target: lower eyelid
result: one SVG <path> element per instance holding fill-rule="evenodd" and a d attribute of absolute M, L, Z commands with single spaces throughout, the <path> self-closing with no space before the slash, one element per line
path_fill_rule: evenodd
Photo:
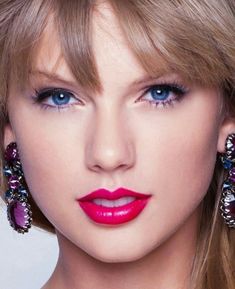
<path fill-rule="evenodd" d="M 146 104 L 151 106 L 155 108 L 163 109 L 168 107 L 172 107 L 182 100 L 188 92 L 184 89 L 177 88 L 177 92 L 179 93 L 174 93 L 172 89 L 169 93 L 174 95 L 172 96 L 167 97 L 165 100 L 154 100 L 152 97 L 152 100 L 146 98 L 145 95 L 148 93 L 150 93 L 151 89 L 148 89 L 146 93 L 145 91 L 141 97 L 140 97 L 138 101 L 145 102 L 146 102 Z"/>

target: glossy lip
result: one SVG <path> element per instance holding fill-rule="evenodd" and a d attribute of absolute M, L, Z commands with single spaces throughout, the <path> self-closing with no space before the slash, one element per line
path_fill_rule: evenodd
<path fill-rule="evenodd" d="M 124 223 L 129 221 L 137 217 L 143 210 L 147 204 L 152 194 L 143 194 L 124 188 L 120 188 L 112 192 L 106 189 L 102 188 L 94 191 L 87 195 L 81 198 L 77 199 L 80 206 L 89 218 L 96 222 L 96 223 L 105 224 L 115 225 Z M 116 200 L 123 197 L 131 197 L 129 196 L 137 198 L 135 200 L 128 204 L 116 207 L 106 207 L 96 204 L 91 201 L 98 198 L 110 200 Z"/>

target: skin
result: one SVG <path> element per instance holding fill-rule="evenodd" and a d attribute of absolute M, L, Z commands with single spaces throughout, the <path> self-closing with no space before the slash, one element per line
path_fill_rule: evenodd
<path fill-rule="evenodd" d="M 146 74 L 127 45 L 112 10 L 104 8 L 101 16 L 94 13 L 93 26 L 93 47 L 102 86 L 101 93 L 86 91 L 77 83 L 63 59 L 58 62 L 60 48 L 53 23 L 49 23 L 44 35 L 36 63 L 37 70 L 59 74 L 61 80 L 51 80 L 41 74 L 34 74 L 27 90 L 19 91 L 15 85 L 11 84 L 8 106 L 10 122 L 5 129 L 5 147 L 12 141 L 17 142 L 25 175 L 31 194 L 42 211 L 55 227 L 60 247 L 60 254 L 56 268 L 52 276 L 42 289 L 58 288 L 101 289 L 137 289 L 141 288 L 148 289 L 186 289 L 189 285 L 188 277 L 195 249 L 197 228 L 202 200 L 210 184 L 216 159 L 217 151 L 223 152 L 226 135 L 235 130 L 235 124 L 221 113 L 222 98 L 216 89 L 203 88 L 193 85 L 189 86 L 177 76 L 170 73 L 152 81 L 136 85 L 135 82 L 146 78 Z M 94 223 L 83 212 L 75 200 L 102 186 L 112 191 L 119 187 L 124 187 L 143 193 L 152 193 L 151 200 L 145 209 L 136 219 L 118 226 L 107 226 Z M 151 97 L 143 92 L 146 85 L 175 80 L 183 82 L 189 91 L 179 103 L 166 107 L 149 105 L 147 98 Z M 34 88 L 40 88 L 45 86 L 62 87 L 74 91 L 76 97 L 82 101 L 59 111 L 55 108 L 44 109 L 33 101 L 32 94 Z M 136 101 L 142 96 L 142 101 Z"/>

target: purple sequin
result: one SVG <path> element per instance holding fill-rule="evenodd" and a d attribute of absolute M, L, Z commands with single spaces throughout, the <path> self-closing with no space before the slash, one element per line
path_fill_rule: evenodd
<path fill-rule="evenodd" d="M 17 201 L 14 201 L 9 204 L 9 209 L 8 207 L 10 220 L 13 223 L 16 228 L 24 228 L 26 225 L 26 221 L 27 223 L 28 217 L 27 212 L 25 212 L 26 207 L 24 206 L 23 205 L 20 201 L 16 200 Z"/>
<path fill-rule="evenodd" d="M 234 175 L 230 175 L 229 178 L 230 181 L 234 183 L 235 183 L 235 176 Z"/>
<path fill-rule="evenodd" d="M 228 209 L 230 210 L 229 214 L 233 217 L 231 218 L 235 218 L 235 201 L 231 202 L 227 208 Z"/>
<path fill-rule="evenodd" d="M 10 162 L 14 161 L 19 160 L 19 156 L 16 143 L 10 143 L 7 147 L 5 153 L 5 157 L 6 161 Z"/>
<path fill-rule="evenodd" d="M 13 175 L 13 176 L 10 177 L 8 181 L 9 187 L 14 190 L 18 189 L 20 185 L 20 181 L 19 181 L 18 177 Z"/>
<path fill-rule="evenodd" d="M 229 172 L 229 180 L 233 182 L 234 184 L 235 182 L 235 168 L 232 168 Z"/>

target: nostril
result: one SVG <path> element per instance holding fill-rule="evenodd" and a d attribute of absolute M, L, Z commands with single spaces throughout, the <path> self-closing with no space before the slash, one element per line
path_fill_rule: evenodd
<path fill-rule="evenodd" d="M 105 149 L 105 147 L 101 147 L 95 148 L 94 145 L 91 151 L 87 152 L 86 163 L 87 161 L 87 167 L 91 170 L 95 171 L 96 172 L 104 171 L 109 172 L 117 170 L 126 170 L 134 165 L 134 153 L 129 151 L 131 149 L 127 146 L 123 146 L 116 149 L 115 150 Z"/>
<path fill-rule="evenodd" d="M 92 170 L 97 172 L 104 171 L 110 172 L 116 170 L 124 170 L 128 168 L 133 165 L 134 161 L 135 152 L 133 143 L 131 141 L 131 134 L 127 132 L 123 126 L 117 121 L 114 123 L 110 123 L 107 126 L 108 117 L 103 116 L 96 125 L 96 129 L 87 141 L 86 152 L 86 161 L 88 168 Z"/>

